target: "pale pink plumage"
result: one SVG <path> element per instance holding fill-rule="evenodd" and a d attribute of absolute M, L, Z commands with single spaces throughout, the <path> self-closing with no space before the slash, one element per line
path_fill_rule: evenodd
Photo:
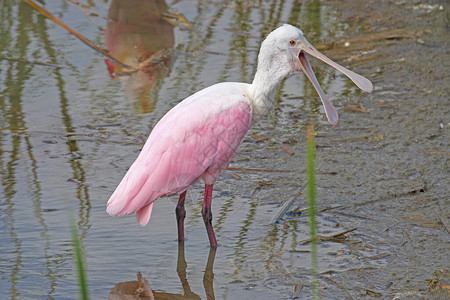
<path fill-rule="evenodd" d="M 201 179 L 207 184 L 213 185 L 221 170 L 227 166 L 245 136 L 251 124 L 251 103 L 246 95 L 249 84 L 240 83 L 221 83 L 209 87 L 194 94 L 178 104 L 163 117 L 154 128 L 137 159 L 130 168 L 109 200 L 107 206 L 107 212 L 114 216 L 122 216 L 136 213 L 137 220 L 143 226 L 147 224 L 149 220 L 153 203 L 159 197 L 176 194 L 185 191 Z"/>

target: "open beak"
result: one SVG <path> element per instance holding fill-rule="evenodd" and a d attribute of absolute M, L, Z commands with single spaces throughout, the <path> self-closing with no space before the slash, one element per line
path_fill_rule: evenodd
<path fill-rule="evenodd" d="M 298 71 L 302 70 L 311 82 L 318 93 L 320 97 L 324 107 L 327 118 L 330 124 L 335 125 L 338 123 L 338 115 L 336 109 L 328 99 L 321 88 L 305 54 L 310 55 L 322 61 L 343 73 L 357 85 L 361 89 L 370 93 L 373 89 L 372 83 L 366 78 L 349 70 L 333 61 L 318 51 L 304 38 L 297 41 L 297 45 L 290 50 L 295 51 L 291 54 L 295 55 L 294 62 L 295 67 Z"/>

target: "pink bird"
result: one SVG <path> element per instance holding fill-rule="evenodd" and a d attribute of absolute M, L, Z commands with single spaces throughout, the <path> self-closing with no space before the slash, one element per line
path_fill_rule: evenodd
<path fill-rule="evenodd" d="M 250 127 L 264 116 L 272 105 L 277 86 L 285 78 L 298 71 L 303 71 L 312 83 L 321 98 L 328 121 L 335 126 L 338 121 L 337 111 L 324 94 L 310 66 L 306 54 L 315 57 L 340 71 L 350 78 L 361 89 L 370 93 L 373 89 L 372 83 L 367 79 L 337 64 L 316 50 L 305 38 L 301 30 L 286 23 L 270 33 L 262 43 L 258 57 L 258 67 L 252 84 L 231 82 L 219 83 L 199 91 L 185 99 L 169 111 L 155 126 L 138 157 L 132 165 L 107 203 L 107 214 L 118 217 L 136 213 L 137 221 L 144 227 L 149 221 L 154 202 L 159 197 L 180 194 L 176 210 L 179 242 L 184 240 L 185 199 L 187 190 L 202 179 L 206 183 L 202 213 L 211 247 L 216 248 L 217 244 L 212 225 L 211 205 L 213 186 L 221 171 L 228 166 Z"/>

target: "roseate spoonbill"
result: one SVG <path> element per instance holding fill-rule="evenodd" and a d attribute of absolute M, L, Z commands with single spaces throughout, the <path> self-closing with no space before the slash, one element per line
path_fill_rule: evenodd
<path fill-rule="evenodd" d="M 285 78 L 297 71 L 303 71 L 312 83 L 321 98 L 328 121 L 335 126 L 338 121 L 338 113 L 323 92 L 310 66 L 306 54 L 315 57 L 340 71 L 350 78 L 361 89 L 370 93 L 374 87 L 369 80 L 337 64 L 316 50 L 305 38 L 301 30 L 290 25 L 285 24 L 271 32 L 263 42 L 259 51 L 257 71 L 252 84 L 229 82 L 219 83 L 204 89 L 190 96 L 171 109 L 155 126 L 137 159 L 132 165 L 109 200 L 107 206 L 107 213 L 117 217 L 136 213 L 137 222 L 144 226 L 148 223 L 154 202 L 157 198 L 169 195 L 180 194 L 176 210 L 179 241 L 184 240 L 185 197 L 188 189 L 202 179 L 206 183 L 202 213 L 211 247 L 216 248 L 217 244 L 212 225 L 211 205 L 213 186 L 219 175 L 220 171 L 228 165 L 245 136 L 250 126 L 262 118 L 271 106 L 277 86 Z"/>

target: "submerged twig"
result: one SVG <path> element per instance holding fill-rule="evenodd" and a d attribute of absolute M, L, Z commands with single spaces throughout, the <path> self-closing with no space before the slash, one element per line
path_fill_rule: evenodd
<path fill-rule="evenodd" d="M 316 240 L 317 243 L 321 243 L 320 242 L 332 240 L 339 237 L 344 235 L 350 232 L 357 230 L 357 228 L 352 228 L 354 229 L 347 230 L 340 233 L 329 236 L 327 236 L 317 235 Z M 311 239 L 307 239 L 309 240 L 302 241 L 301 244 L 307 244 L 311 242 Z"/>
<path fill-rule="evenodd" d="M 405 234 L 408 238 L 411 244 L 411 247 L 414 253 L 415 257 L 417 257 L 417 253 L 415 249 L 413 241 L 411 237 L 407 231 L 405 230 L 403 230 L 404 236 Z"/>
<path fill-rule="evenodd" d="M 345 207 L 343 205 L 339 205 L 337 206 L 330 206 L 322 209 L 318 212 L 323 212 L 336 209 Z"/>
<path fill-rule="evenodd" d="M 132 66 L 116 74 L 116 76 L 126 76 L 132 73 L 134 73 L 152 64 L 156 64 L 162 61 L 166 58 L 172 53 L 172 49 L 161 49 L 143 61 L 141 62 L 136 66 Z"/>
<path fill-rule="evenodd" d="M 330 239 L 334 239 L 335 238 L 346 234 L 354 231 L 358 229 L 356 228 L 352 228 L 354 229 L 347 230 L 343 232 L 330 236 Z M 324 240 L 323 238 L 322 240 Z"/>
<path fill-rule="evenodd" d="M 261 141 L 267 144 L 271 144 L 270 143 L 268 140 L 261 137 L 255 134 L 253 134 L 250 136 L 259 141 Z"/>
<path fill-rule="evenodd" d="M 450 152 L 438 151 L 424 150 L 424 154 L 425 153 L 437 155 L 443 155 L 450 156 Z"/>
<path fill-rule="evenodd" d="M 382 297 L 382 293 L 376 291 L 372 289 L 366 288 L 363 289 L 366 291 L 366 292 L 368 296 L 372 296 L 371 295 L 375 297 Z"/>
<path fill-rule="evenodd" d="M 345 109 L 348 110 L 357 111 L 355 112 L 367 113 L 365 114 L 369 113 L 368 111 L 355 106 L 351 106 L 347 105 L 343 108 Z"/>
<path fill-rule="evenodd" d="M 233 267 L 234 267 L 236 275 L 237 274 L 241 273 L 240 272 L 240 270 L 234 261 L 230 258 L 228 258 L 228 259 Z"/>
<path fill-rule="evenodd" d="M 353 299 L 347 289 L 347 288 L 339 284 L 334 280 L 331 277 L 323 276 L 323 278 L 331 282 L 337 286 L 337 287 L 341 289 L 347 294 L 348 298 L 349 299 Z"/>
<path fill-rule="evenodd" d="M 279 148 L 283 150 L 287 153 L 292 156 L 294 155 L 294 152 L 293 152 L 284 146 L 280 145 Z"/>
<path fill-rule="evenodd" d="M 259 136 L 255 134 L 253 134 L 250 136 L 257 140 L 265 143 L 269 145 L 274 144 L 276 143 L 271 143 L 270 141 Z M 293 154 L 294 156 L 294 152 L 293 152 L 286 147 L 282 145 L 281 144 L 278 148 L 284 151 L 288 154 L 292 156 Z"/>
<path fill-rule="evenodd" d="M 251 168 L 233 167 L 228 167 L 226 168 L 227 170 L 240 171 L 258 172 L 294 172 L 290 170 L 283 170 L 267 169 Z"/>
<path fill-rule="evenodd" d="M 291 207 L 297 198 L 297 196 L 293 196 L 284 203 L 274 216 L 271 221 L 271 224 L 277 224 L 280 220 L 286 213 Z M 342 206 L 336 206 L 334 207 L 327 207 L 321 210 L 319 210 L 319 212 L 323 212 L 328 210 L 342 208 Z M 295 195 L 302 194 L 304 193 L 306 185 L 303 185 L 300 189 L 299 188 L 295 194 Z M 301 212 L 310 210 L 309 209 L 308 207 L 300 210 Z M 283 171 L 286 172 L 291 172 L 289 171 Z"/>
<path fill-rule="evenodd" d="M 279 222 L 279 221 L 291 207 L 296 200 L 298 198 L 295 196 L 293 196 L 285 202 L 272 219 L 270 223 L 273 224 L 275 224 Z M 303 188 L 300 189 L 303 190 Z M 296 194 L 298 194 L 297 192 Z"/>
<path fill-rule="evenodd" d="M 164 19 L 170 23 L 173 23 L 168 20 L 172 19 L 176 19 L 179 22 L 187 29 L 192 29 L 193 26 L 192 26 L 183 14 L 169 10 L 162 14 L 162 15 Z"/>
<path fill-rule="evenodd" d="M 292 298 L 294 299 L 298 298 L 304 286 L 299 284 L 295 284 L 293 292 L 293 294 Z"/>
<path fill-rule="evenodd" d="M 362 216 L 355 214 L 346 213 L 339 211 L 335 211 L 335 213 L 346 216 L 358 218 L 370 220 L 374 220 L 374 219 L 369 217 L 363 216 Z"/>
<path fill-rule="evenodd" d="M 366 276 L 363 275 L 360 271 L 361 270 L 354 270 L 353 272 L 360 278 L 365 281 L 366 281 L 366 282 L 369 286 L 370 289 L 374 289 L 377 287 L 369 281 Z"/>
<path fill-rule="evenodd" d="M 360 267 L 356 268 L 352 268 L 343 270 L 334 270 L 330 269 L 326 271 L 320 273 L 321 275 L 330 274 L 328 275 L 336 274 L 340 274 L 350 272 L 352 272 L 356 270 L 363 270 L 374 269 L 374 267 Z"/>
<path fill-rule="evenodd" d="M 265 186 L 267 188 L 272 185 L 273 185 L 271 181 L 261 180 L 257 183 L 259 184 L 256 186 L 251 194 L 252 196 L 257 192 L 255 191 L 260 191 L 263 186 Z"/>
<path fill-rule="evenodd" d="M 441 216 L 439 217 L 442 224 L 446 230 L 449 235 L 450 233 L 449 229 Z"/>
<path fill-rule="evenodd" d="M 78 185 L 86 187 L 90 187 L 90 186 L 80 181 L 73 178 L 70 178 L 66 181 L 76 183 Z"/>

